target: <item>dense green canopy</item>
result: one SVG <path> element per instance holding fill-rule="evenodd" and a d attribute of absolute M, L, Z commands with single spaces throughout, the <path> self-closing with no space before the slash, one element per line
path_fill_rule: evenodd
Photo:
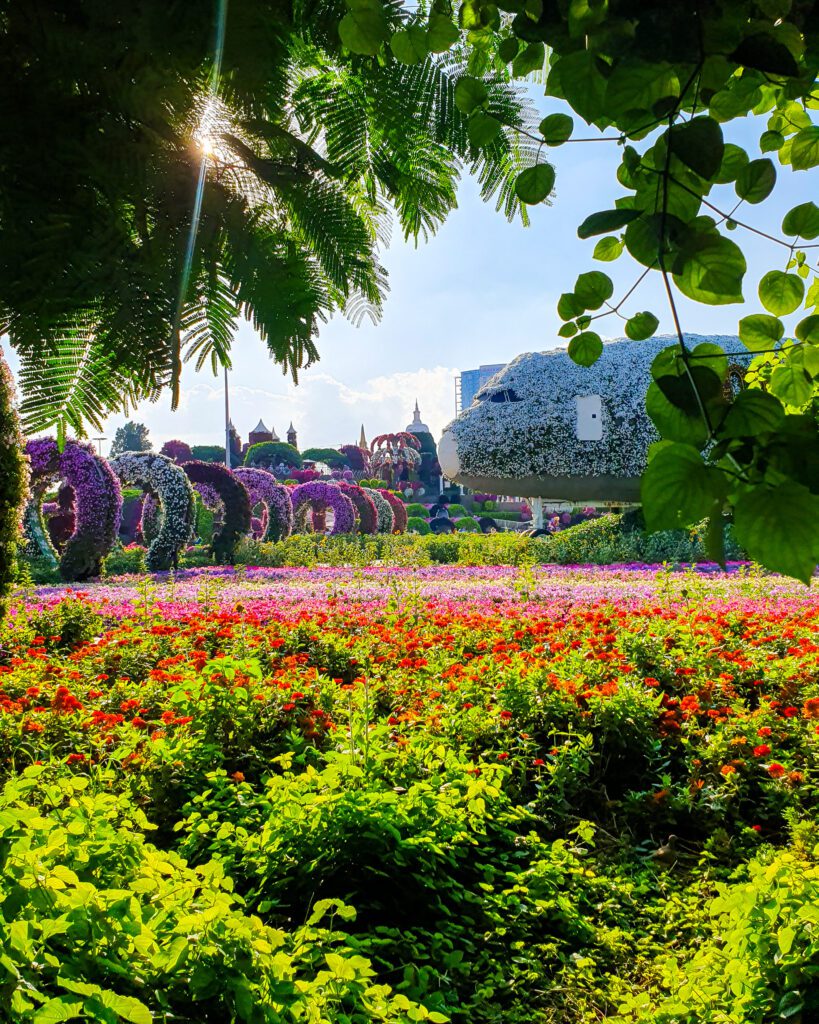
<path fill-rule="evenodd" d="M 337 310 L 355 319 L 379 316 L 387 282 L 378 257 L 395 215 L 404 234 L 418 239 L 435 230 L 455 204 L 455 187 L 463 164 L 479 175 L 485 197 L 494 196 L 510 218 L 519 208 L 512 186 L 515 174 L 531 157 L 510 131 L 482 152 L 469 146 L 464 116 L 452 102 L 458 68 L 433 55 L 411 68 L 390 55 L 379 61 L 349 53 L 338 33 L 346 7 L 336 0 L 291 5 L 259 0 L 211 5 L 154 0 L 125 5 L 104 0 L 0 0 L 0 330 L 7 331 L 22 360 L 23 417 L 29 430 L 100 423 L 110 411 L 171 385 L 177 392 L 182 358 L 226 363 L 238 318 L 249 316 L 277 361 L 293 374 L 316 357 L 316 325 Z M 491 86 L 496 103 L 513 126 L 530 117 L 516 93 L 499 79 Z M 409 15 L 396 3 L 383 15 L 397 30 Z M 198 230 L 191 245 L 191 222 L 200 203 Z"/>

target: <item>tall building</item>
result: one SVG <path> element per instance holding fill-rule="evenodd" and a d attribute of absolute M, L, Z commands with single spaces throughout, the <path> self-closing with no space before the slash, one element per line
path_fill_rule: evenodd
<path fill-rule="evenodd" d="M 270 442 L 279 439 L 275 437 L 275 431 L 270 430 L 260 418 L 258 425 L 248 434 L 248 445 L 252 445 L 258 443 Z"/>
<path fill-rule="evenodd" d="M 456 381 L 456 411 L 459 412 L 471 405 L 476 393 L 497 373 L 507 364 L 484 364 L 477 368 L 463 371 Z"/>
<path fill-rule="evenodd" d="M 297 449 L 298 448 L 297 439 L 297 433 L 295 428 L 291 421 L 287 431 L 287 443 L 293 447 Z"/>

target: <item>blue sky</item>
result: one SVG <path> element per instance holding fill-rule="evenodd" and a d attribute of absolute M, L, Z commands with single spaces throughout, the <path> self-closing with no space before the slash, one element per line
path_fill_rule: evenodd
<path fill-rule="evenodd" d="M 236 339 L 230 385 L 232 419 L 244 439 L 260 417 L 282 435 L 292 419 L 299 433 L 299 446 L 348 444 L 357 440 L 362 421 L 369 436 L 407 426 L 417 396 L 423 418 L 437 436 L 454 413 L 454 377 L 460 369 L 507 361 L 520 353 L 558 346 L 556 304 L 560 293 L 571 289 L 579 272 L 602 268 L 613 278 L 618 299 L 636 279 L 640 270 L 627 256 L 607 265 L 591 260 L 595 240 L 579 241 L 575 229 L 587 214 L 608 208 L 623 191 L 614 178 L 621 150 L 613 143 L 570 143 L 548 152 L 558 174 L 553 204 L 532 209 L 530 228 L 509 223 L 479 198 L 475 184 L 466 176 L 459 191 L 459 206 L 433 239 L 416 247 L 396 237 L 384 256 L 391 288 L 380 325 L 355 328 L 338 317 L 322 328 L 319 339 L 321 361 L 301 374 L 298 388 L 284 378 L 249 325 L 243 325 Z M 183 378 L 182 407 L 173 413 L 166 394 L 155 404 L 145 403 L 130 417 L 146 423 L 156 444 L 175 436 L 193 443 L 223 443 L 223 387 L 209 372 L 189 372 Z M 757 281 L 768 269 L 783 269 L 786 249 L 738 229 L 734 236 L 748 256 L 744 306 L 706 307 L 680 299 L 683 329 L 697 333 L 735 333 L 739 316 L 761 309 L 756 294 Z M 778 235 L 782 217 L 792 206 L 812 198 L 812 176 L 779 167 L 776 191 L 761 207 L 743 206 L 738 216 L 758 228 Z M 649 308 L 661 319 L 660 332 L 672 330 L 658 276 L 652 274 L 625 308 L 630 313 Z M 755 148 L 767 118 L 726 126 L 726 137 Z M 599 321 L 598 329 L 605 338 L 622 336 L 622 323 L 613 317 Z M 736 199 L 731 185 L 715 190 L 712 200 L 728 209 Z M 557 101 L 534 97 L 543 115 L 563 107 Z M 116 415 L 106 423 L 105 436 L 110 439 L 125 417 Z M 583 125 L 577 134 L 594 134 Z"/>

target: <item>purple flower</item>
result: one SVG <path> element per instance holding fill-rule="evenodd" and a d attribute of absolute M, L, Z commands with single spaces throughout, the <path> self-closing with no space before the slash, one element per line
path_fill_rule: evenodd
<path fill-rule="evenodd" d="M 289 488 L 277 483 L 275 477 L 269 472 L 262 469 L 248 468 L 239 468 L 234 471 L 236 476 L 247 489 L 251 507 L 261 503 L 264 507 L 261 526 L 261 540 L 266 541 L 278 541 L 287 538 L 293 531 L 293 508 Z"/>
<path fill-rule="evenodd" d="M 314 512 L 321 514 L 328 510 L 332 511 L 334 519 L 331 534 L 354 533 L 356 519 L 354 503 L 337 485 L 319 481 L 312 481 L 298 486 L 291 491 L 291 496 L 296 524 L 306 522 L 307 509 L 312 505 Z"/>

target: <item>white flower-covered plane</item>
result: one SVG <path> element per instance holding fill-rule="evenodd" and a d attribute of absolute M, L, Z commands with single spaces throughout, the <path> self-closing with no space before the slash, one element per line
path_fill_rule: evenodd
<path fill-rule="evenodd" d="M 477 491 L 544 499 L 548 501 L 629 503 L 639 501 L 640 476 L 645 467 L 648 446 L 659 437 L 645 410 L 645 396 L 651 380 L 650 366 L 657 354 L 677 341 L 668 335 L 641 342 L 623 339 L 605 344 L 600 358 L 591 368 L 573 363 L 564 348 L 518 356 L 478 391 L 471 406 L 460 413 L 445 429 L 437 450 L 443 472 L 449 479 Z M 750 355 L 736 336 L 685 336 L 690 348 L 702 342 L 717 344 L 729 355 L 729 363 L 747 364 Z"/>

